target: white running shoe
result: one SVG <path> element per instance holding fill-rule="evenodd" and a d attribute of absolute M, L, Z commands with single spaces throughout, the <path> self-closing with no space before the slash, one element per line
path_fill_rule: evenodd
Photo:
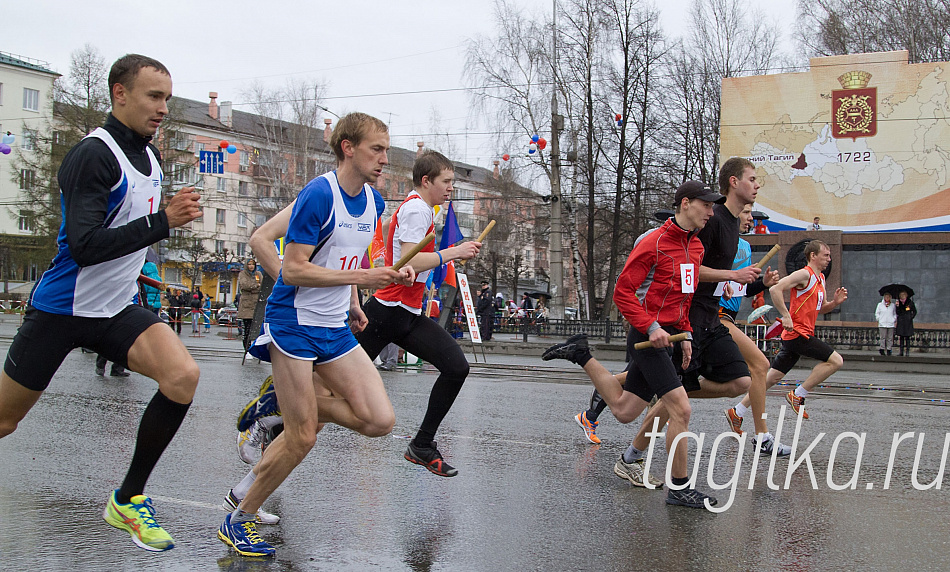
<path fill-rule="evenodd" d="M 237 446 L 238 454 L 242 461 L 252 465 L 257 463 L 262 458 L 262 444 L 266 435 L 267 430 L 261 422 L 257 420 L 246 430 L 238 433 L 237 438 Z"/>

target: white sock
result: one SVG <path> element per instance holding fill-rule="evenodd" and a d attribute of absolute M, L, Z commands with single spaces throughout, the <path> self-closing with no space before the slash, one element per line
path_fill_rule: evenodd
<path fill-rule="evenodd" d="M 270 429 L 277 425 L 283 423 L 282 416 L 276 415 L 271 416 L 263 417 L 258 420 L 265 429 Z"/>
<path fill-rule="evenodd" d="M 794 394 L 799 397 L 804 398 L 808 396 L 809 392 L 802 387 L 803 386 L 798 386 L 795 391 Z"/>
<path fill-rule="evenodd" d="M 237 486 L 232 489 L 232 492 L 239 501 L 243 499 L 247 494 L 250 488 L 256 479 L 256 475 L 252 469 L 242 480 Z"/>
<path fill-rule="evenodd" d="M 735 407 L 735 413 L 740 417 L 744 417 L 744 415 L 748 412 L 749 408 L 744 406 L 740 401 Z"/>

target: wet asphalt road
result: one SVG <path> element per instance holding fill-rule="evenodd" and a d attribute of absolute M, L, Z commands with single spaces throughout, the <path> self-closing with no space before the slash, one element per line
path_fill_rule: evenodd
<path fill-rule="evenodd" d="M 571 417 L 585 407 L 591 390 L 579 368 L 526 358 L 489 356 L 495 367 L 475 367 L 439 434 L 440 449 L 461 474 L 451 479 L 437 477 L 401 458 L 407 442 L 420 421 L 435 373 L 413 369 L 382 374 L 398 418 L 393 435 L 371 440 L 331 425 L 318 438 L 317 447 L 264 507 L 283 516 L 280 525 L 259 529 L 278 549 L 277 558 L 261 562 L 233 556 L 215 535 L 224 513 L 219 507 L 224 495 L 249 469 L 235 455 L 234 416 L 269 372 L 267 364 L 241 364 L 236 341 L 188 340 L 202 369 L 202 380 L 188 418 L 151 477 L 147 491 L 154 499 L 159 521 L 174 537 L 178 547 L 166 553 L 145 553 L 100 518 L 108 492 L 118 485 L 128 466 L 139 417 L 156 386 L 135 373 L 128 380 L 94 375 L 94 355 L 72 352 L 42 399 L 14 434 L 0 441 L 0 570 L 597 570 L 946 570 L 950 565 L 950 477 L 938 489 L 916 490 L 911 479 L 918 433 L 926 433 L 917 480 L 933 482 L 944 455 L 950 410 L 940 400 L 950 397 L 949 376 L 839 372 L 834 386 L 808 402 L 812 418 L 802 424 L 799 452 L 825 431 L 810 455 L 818 487 L 812 486 L 805 463 L 797 468 L 784 490 L 787 461 L 777 461 L 774 480 L 783 490 L 768 487 L 768 459 L 761 460 L 750 490 L 751 445 L 740 455 L 734 439 L 721 443 L 712 472 L 715 482 L 728 482 L 739 460 L 739 482 L 731 508 L 720 514 L 665 505 L 665 492 L 634 488 L 613 474 L 612 467 L 637 425 L 622 426 L 605 412 L 600 429 L 604 445 L 589 445 Z M 834 438 L 846 431 L 867 434 L 855 490 L 834 491 L 826 481 Z M 710 447 L 725 425 L 722 410 L 734 400 L 694 401 L 691 429 L 706 434 L 698 478 L 706 492 Z M 835 459 L 834 482 L 845 483 L 852 477 L 858 447 L 854 439 L 842 439 Z M 883 489 L 894 432 L 916 433 L 897 449 L 889 489 Z M 768 397 L 769 413 L 776 416 L 784 400 L 779 391 Z M 662 476 L 667 456 L 656 446 L 654 474 Z M 795 421 L 788 415 L 782 440 L 790 443 Z M 717 493 L 722 506 L 730 495 L 726 489 Z M 904 391 L 867 389 L 868 383 Z"/>

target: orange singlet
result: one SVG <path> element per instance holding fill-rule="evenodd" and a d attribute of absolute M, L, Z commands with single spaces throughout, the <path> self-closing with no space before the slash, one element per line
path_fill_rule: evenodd
<path fill-rule="evenodd" d="M 821 273 L 817 273 L 809 266 L 805 266 L 809 274 L 809 281 L 803 289 L 792 288 L 789 308 L 794 328 L 794 332 L 783 331 L 781 335 L 783 340 L 790 340 L 802 335 L 807 339 L 814 335 L 814 329 L 818 312 L 823 304 L 825 293 L 825 284 L 824 277 Z"/>

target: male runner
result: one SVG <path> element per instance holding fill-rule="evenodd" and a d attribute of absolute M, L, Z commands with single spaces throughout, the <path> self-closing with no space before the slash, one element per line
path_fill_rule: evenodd
<path fill-rule="evenodd" d="M 836 290 L 832 301 L 828 301 L 825 296 L 825 281 L 822 273 L 831 262 L 831 254 L 828 245 L 819 240 L 811 240 L 804 249 L 807 265 L 787 276 L 769 290 L 774 306 L 779 312 L 783 326 L 781 351 L 773 360 L 767 378 L 767 387 L 772 387 L 788 373 L 802 355 L 819 361 L 803 383 L 786 394 L 786 399 L 796 413 L 807 419 L 808 415 L 804 408 L 804 400 L 815 387 L 841 368 L 844 360 L 830 345 L 814 336 L 817 313 L 828 313 L 847 299 L 847 290 L 841 286 Z M 790 306 L 785 306 L 784 295 L 791 290 Z"/>
<path fill-rule="evenodd" d="M 421 465 L 437 476 L 451 477 L 459 472 L 444 460 L 433 439 L 438 428 L 454 402 L 469 372 L 469 365 L 460 346 L 443 327 L 422 315 L 422 302 L 427 278 L 432 269 L 452 260 L 469 260 L 478 254 L 481 243 L 470 241 L 436 252 L 434 240 L 408 262 L 418 274 L 413 286 L 393 284 L 376 292 L 366 303 L 363 309 L 370 324 L 355 336 L 372 359 L 387 345 L 392 342 L 433 365 L 441 372 L 431 391 L 426 412 L 418 432 L 408 445 L 404 456 L 408 461 Z M 443 154 L 428 150 L 415 161 L 413 171 L 414 188 L 392 216 L 387 235 L 385 257 L 390 265 L 434 230 L 434 206 L 444 204 L 453 192 L 454 166 Z"/>
<path fill-rule="evenodd" d="M 391 285 L 376 292 L 363 307 L 369 322 L 367 328 L 356 334 L 357 340 L 371 358 L 375 358 L 386 344 L 393 343 L 433 364 L 440 372 L 431 392 L 426 413 L 417 434 L 408 445 L 404 457 L 411 462 L 422 465 L 434 474 L 445 477 L 455 476 L 459 472 L 444 460 L 432 438 L 454 402 L 469 371 L 469 365 L 459 344 L 438 324 L 422 315 L 421 308 L 428 271 L 450 260 L 468 260 L 478 254 L 480 242 L 469 241 L 437 252 L 432 242 L 408 262 L 419 274 L 413 286 Z M 454 166 L 444 155 L 429 150 L 417 159 L 413 169 L 414 189 L 395 212 L 389 225 L 386 244 L 386 262 L 390 264 L 401 256 L 402 252 L 412 248 L 433 229 L 433 206 L 443 204 L 451 195 L 454 178 Z M 258 437 L 251 437 L 252 444 L 260 443 L 269 420 L 260 419 L 252 427 L 248 412 L 260 416 L 272 413 L 276 407 L 270 390 L 263 386 L 261 395 L 246 406 L 242 416 L 248 419 L 247 425 Z"/>
<path fill-rule="evenodd" d="M 178 429 L 191 404 L 199 378 L 199 368 L 177 336 L 152 311 L 131 302 L 138 290 L 136 281 L 143 266 L 148 246 L 169 236 L 169 231 L 201 216 L 199 197 L 192 187 L 183 188 L 160 210 L 162 176 L 159 151 L 149 142 L 168 112 L 166 104 L 172 93 L 171 75 L 163 64 L 146 56 L 131 54 L 118 59 L 111 68 L 108 79 L 112 109 L 103 128 L 96 129 L 67 153 L 58 173 L 63 214 L 57 254 L 31 294 L 27 314 L 10 347 L 0 380 L 0 438 L 13 432 L 44 391 L 67 354 L 76 347 L 88 347 L 110 360 L 158 381 L 158 390 L 143 412 L 130 468 L 120 487 L 109 495 L 103 515 L 108 524 L 128 532 L 136 545 L 152 552 L 174 548 L 173 538 L 157 524 L 151 499 L 143 493 L 148 477 Z"/>
<path fill-rule="evenodd" d="M 321 409 L 333 402 L 335 420 L 346 427 L 361 424 L 361 434 L 378 437 L 389 433 L 396 418 L 378 372 L 355 339 L 346 321 L 363 328 L 367 320 L 359 306 L 356 286 L 381 288 L 396 280 L 410 285 L 416 276 L 409 266 L 397 272 L 391 268 L 360 269 L 359 261 L 371 242 L 376 222 L 386 206 L 381 196 L 372 186 L 388 162 L 389 136 L 386 124 L 365 114 L 352 113 L 339 120 L 329 142 L 339 162 L 338 169 L 311 181 L 298 195 L 288 219 L 283 264 L 266 308 L 264 331 L 252 348 L 252 355 L 272 360 L 275 393 L 282 405 L 284 429 L 265 452 L 245 496 L 219 527 L 218 537 L 242 555 L 258 557 L 272 555 L 276 550 L 259 536 L 255 523 L 259 507 L 314 447 Z M 326 387 L 342 399 L 320 400 L 318 396 L 322 391 L 312 379 L 315 368 Z"/>
<path fill-rule="evenodd" d="M 681 352 L 669 352 L 669 335 L 681 332 L 693 332 L 689 317 L 699 266 L 703 259 L 703 248 L 695 233 L 712 217 L 714 203 L 726 200 L 697 181 L 687 181 L 676 190 L 675 215 L 654 232 L 647 235 L 634 248 L 618 278 L 614 300 L 623 315 L 631 324 L 627 340 L 627 349 L 632 358 L 627 367 L 627 376 L 622 387 L 617 383 L 617 379 L 591 357 L 586 338 L 583 334 L 548 349 L 542 357 L 546 360 L 557 358 L 567 359 L 584 367 L 598 391 L 619 422 L 628 423 L 636 419 L 655 394 L 665 404 L 670 417 L 666 440 L 668 454 L 672 457 L 667 503 L 695 508 L 717 504 L 715 499 L 688 486 L 686 440 L 679 440 L 675 450 L 670 449 L 677 435 L 687 431 L 691 410 L 688 398 L 677 372 L 677 365 L 685 369 L 691 361 L 692 345 L 689 339 L 678 345 Z M 634 350 L 636 342 L 651 341 L 652 347 L 645 350 Z M 642 479 L 642 462 L 631 461 L 639 470 Z"/>

